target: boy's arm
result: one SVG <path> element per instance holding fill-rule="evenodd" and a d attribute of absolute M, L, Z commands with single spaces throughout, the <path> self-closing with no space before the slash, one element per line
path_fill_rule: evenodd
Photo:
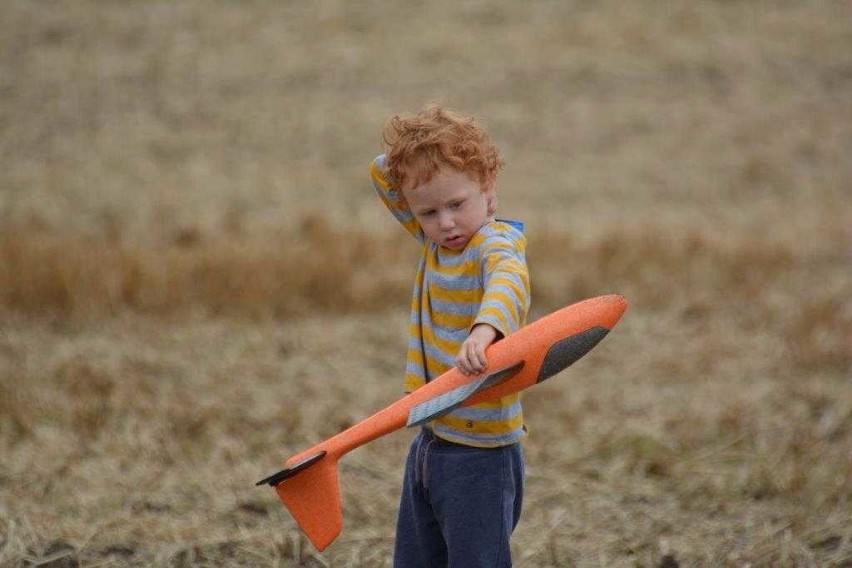
<path fill-rule="evenodd" d="M 374 187 L 380 199 L 398 221 L 402 224 L 405 229 L 421 242 L 424 242 L 424 235 L 420 226 L 403 198 L 401 190 L 392 187 L 385 174 L 385 155 L 383 154 L 374 159 L 370 167 L 370 176 Z"/>
<path fill-rule="evenodd" d="M 525 322 L 530 303 L 530 290 L 528 270 L 523 251 L 525 240 L 521 237 L 517 242 L 506 239 L 496 239 L 486 243 L 481 265 L 483 274 L 484 294 L 470 334 L 461 347 L 456 358 L 456 364 L 464 374 L 482 373 L 487 365 L 485 350 L 492 342 L 519 329 Z"/>
<path fill-rule="evenodd" d="M 492 326 L 501 334 L 505 336 L 519 329 L 525 322 L 530 303 L 530 289 L 529 274 L 524 253 L 526 241 L 522 235 L 516 240 L 505 238 L 494 238 L 486 242 L 484 253 L 481 259 L 481 265 L 484 292 L 474 324 L 486 323 Z"/>

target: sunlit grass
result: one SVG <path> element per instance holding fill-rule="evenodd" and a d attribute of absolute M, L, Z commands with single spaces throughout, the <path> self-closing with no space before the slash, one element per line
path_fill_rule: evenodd
<path fill-rule="evenodd" d="M 275 500 L 249 492 L 247 484 L 284 457 L 352 424 L 391 400 L 403 335 L 414 244 L 379 234 L 345 234 L 313 215 L 282 242 L 197 240 L 152 250 L 111 243 L 18 234 L 3 241 L 3 296 L 7 313 L 5 352 L 12 353 L 0 391 L 0 441 L 8 458 L 0 470 L 0 481 L 27 478 L 26 493 L 66 512 L 62 530 L 45 539 L 46 506 L 14 506 L 6 523 L 6 557 L 142 560 L 177 565 L 311 561 L 315 557 Z M 526 447 L 531 467 L 526 519 L 519 529 L 519 559 L 555 566 L 572 559 L 563 542 L 614 526 L 609 508 L 627 506 L 625 521 L 643 529 L 602 538 L 593 546 L 612 554 L 655 558 L 661 537 L 674 540 L 679 553 L 702 563 L 798 564 L 808 558 L 848 558 L 850 526 L 843 514 L 852 499 L 852 401 L 842 383 L 850 368 L 849 318 L 833 298 L 845 275 L 832 258 L 815 258 L 770 240 L 724 241 L 696 234 L 675 239 L 651 231 L 614 233 L 599 241 L 579 242 L 566 234 L 530 233 L 530 263 L 535 277 L 534 317 L 568 302 L 599 293 L 623 292 L 632 304 L 625 321 L 568 382 L 532 389 L 525 398 L 532 433 Z M 398 468 L 405 439 L 394 436 L 343 463 L 349 557 L 380 563 L 390 543 Z M 730 515 L 756 515 L 748 543 L 717 550 Z M 576 512 L 554 506 L 564 497 L 586 500 L 579 514 L 594 530 L 576 525 Z M 683 521 L 714 544 L 677 540 L 675 526 Z M 198 515 L 216 517 L 213 536 L 202 529 Z M 777 511 L 785 520 L 774 524 L 755 510 Z M 171 544 L 154 552 L 147 541 L 155 535 Z M 83 527 L 97 519 L 107 524 L 90 535 Z M 144 527 L 165 518 L 170 521 L 149 535 Z M 67 494 L 57 482 L 61 477 L 78 488 Z M 809 301 L 796 305 L 797 292 L 810 290 Z M 122 506 L 114 490 L 132 495 Z M 69 343 L 76 329 L 88 338 Z M 130 528 L 112 526 L 127 515 Z M 71 511 L 83 506 L 82 518 L 76 521 Z M 281 255 L 279 244 L 298 242 Z M 641 513 L 654 502 L 658 512 Z M 15 326 L 29 321 L 30 332 Z"/>

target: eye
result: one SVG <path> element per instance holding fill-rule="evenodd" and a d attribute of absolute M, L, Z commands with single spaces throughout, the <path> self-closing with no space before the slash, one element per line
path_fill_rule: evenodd
<path fill-rule="evenodd" d="M 432 216 L 437 212 L 433 209 L 430 209 L 419 212 L 419 216 L 424 217 L 430 217 Z"/>
<path fill-rule="evenodd" d="M 449 208 L 452 209 L 457 209 L 461 207 L 465 201 L 461 200 L 455 200 L 449 203 Z"/>

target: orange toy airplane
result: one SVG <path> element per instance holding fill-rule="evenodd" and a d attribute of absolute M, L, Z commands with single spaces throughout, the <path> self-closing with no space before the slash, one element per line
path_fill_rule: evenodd
<path fill-rule="evenodd" d="M 453 368 L 359 423 L 303 452 L 286 460 L 284 469 L 260 481 L 256 485 L 268 484 L 274 488 L 297 522 L 318 550 L 324 550 L 338 535 L 343 527 L 337 463 L 344 454 L 368 442 L 403 427 L 424 424 L 457 408 L 498 398 L 524 389 L 541 382 L 566 368 L 587 353 L 609 333 L 627 308 L 626 300 L 618 295 L 606 295 L 585 300 L 558 310 L 526 326 L 493 344 L 486 351 L 490 371 L 480 375 L 468 376 Z"/>

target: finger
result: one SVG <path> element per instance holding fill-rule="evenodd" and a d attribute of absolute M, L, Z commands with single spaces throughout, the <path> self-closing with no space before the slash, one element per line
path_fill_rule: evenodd
<path fill-rule="evenodd" d="M 466 358 L 464 351 L 462 351 L 456 358 L 456 366 L 463 374 L 467 375 L 471 374 L 471 369 L 469 364 Z"/>
<path fill-rule="evenodd" d="M 481 362 L 482 355 L 481 351 L 482 351 L 476 342 L 471 341 L 466 344 L 465 355 L 466 367 L 471 374 L 481 372 L 483 368 L 482 361 Z"/>
<path fill-rule="evenodd" d="M 485 356 L 484 351 L 485 350 L 476 345 L 472 345 L 470 352 L 470 362 L 471 366 L 478 372 L 482 371 L 485 367 L 487 362 Z"/>

